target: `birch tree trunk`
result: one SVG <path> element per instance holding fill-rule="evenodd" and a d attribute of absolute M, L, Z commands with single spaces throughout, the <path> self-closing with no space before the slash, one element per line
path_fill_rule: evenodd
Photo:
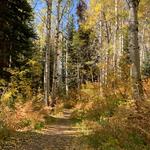
<path fill-rule="evenodd" d="M 138 12 L 139 0 L 128 0 L 129 10 L 129 48 L 131 63 L 131 77 L 132 81 L 133 97 L 136 101 L 144 99 L 143 98 L 143 90 L 141 78 L 140 69 L 140 54 L 139 50 L 138 35 Z"/>
<path fill-rule="evenodd" d="M 45 69 L 44 74 L 45 72 L 44 79 L 44 84 L 45 90 L 44 88 L 45 94 L 45 103 L 48 107 L 49 106 L 49 102 L 50 88 L 50 57 L 51 41 L 51 14 L 52 4 L 52 0 L 46 0 L 47 6 L 47 21 L 46 28 L 47 32 L 46 39 L 46 52 L 45 65 Z"/>

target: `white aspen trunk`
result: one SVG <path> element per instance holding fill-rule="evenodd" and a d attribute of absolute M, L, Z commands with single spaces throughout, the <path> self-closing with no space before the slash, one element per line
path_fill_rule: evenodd
<path fill-rule="evenodd" d="M 93 70 L 91 66 L 90 69 L 91 80 L 92 84 L 94 81 Z"/>
<path fill-rule="evenodd" d="M 63 62 L 62 57 L 63 53 L 62 55 L 63 47 L 63 34 L 60 34 L 59 37 L 59 43 L 58 47 L 59 51 L 58 66 L 58 90 L 61 89 L 62 85 L 62 71 L 63 64 L 62 60 Z"/>
<path fill-rule="evenodd" d="M 119 40 L 120 38 L 119 42 L 120 40 L 119 47 L 118 57 L 118 61 L 119 63 L 122 56 L 123 56 L 124 48 L 124 34 L 125 33 L 121 32 L 120 36 Z M 120 29 L 124 28 L 123 27 L 123 23 L 124 21 L 121 17 L 121 19 L 120 23 L 121 21 L 120 25 Z M 121 71 L 122 73 L 121 68 L 119 68 L 118 72 L 117 72 L 119 77 L 121 78 L 121 73 L 122 75 Z M 122 10 L 122 14 L 123 12 L 123 8 L 121 8 Z M 119 67 L 119 64 L 118 65 Z"/>
<path fill-rule="evenodd" d="M 44 84 L 45 90 L 44 88 L 45 94 L 45 103 L 48 107 L 49 106 L 49 102 L 50 90 L 50 57 L 51 41 L 51 14 L 52 4 L 52 0 L 46 0 L 47 6 L 47 22 L 46 27 L 47 31 L 46 40 L 46 54 L 45 58 L 46 56 L 45 61 L 45 69 L 44 74 L 45 72 L 44 79 Z"/>
<path fill-rule="evenodd" d="M 139 50 L 138 33 L 138 14 L 137 16 L 138 11 L 139 1 L 137 0 L 130 0 L 128 1 L 129 3 L 129 48 L 131 63 L 131 75 L 132 81 L 133 97 L 136 101 L 144 99 L 143 98 L 143 90 L 141 78 L 140 69 L 140 54 Z"/>
<path fill-rule="evenodd" d="M 114 56 L 113 60 L 114 64 L 114 74 L 115 78 L 116 78 L 118 73 L 117 74 L 118 68 L 117 69 L 118 66 L 118 61 L 119 53 L 118 40 L 119 42 L 118 35 L 118 27 L 119 29 L 118 22 L 118 0 L 115 0 L 115 28 L 114 33 L 115 31 L 114 36 Z M 116 87 L 116 83 L 117 85 L 116 81 L 118 80 L 115 79 L 114 85 L 115 84 L 114 86 Z"/>
<path fill-rule="evenodd" d="M 65 85 L 66 95 L 68 98 L 68 90 L 69 92 L 68 87 L 68 40 L 66 46 L 66 51 L 65 56 L 66 54 L 65 59 Z"/>
<path fill-rule="evenodd" d="M 57 78 L 56 76 L 57 80 L 57 91 L 59 87 L 59 86 L 61 82 L 61 64 L 62 66 L 61 60 L 61 56 L 62 52 L 61 54 L 60 41 L 60 20 L 61 22 L 60 17 L 60 13 L 61 1 L 63 0 L 58 0 L 57 11 L 57 26 L 56 33 L 57 31 L 56 36 L 56 54 L 57 52 L 56 56 L 57 70 Z"/>
<path fill-rule="evenodd" d="M 59 37 L 60 33 L 59 34 L 60 30 L 60 9 L 61 1 L 63 0 L 57 0 L 57 16 L 56 20 L 57 18 L 56 33 L 56 37 L 55 50 L 54 63 L 53 74 L 53 78 L 52 93 L 52 99 L 51 106 L 54 106 L 56 103 L 56 97 L 58 93 L 58 88 L 60 88 L 59 85 L 61 81 L 60 79 L 62 78 L 60 78 L 61 74 L 61 59 L 60 54 L 61 56 L 60 47 L 60 43 L 59 39 L 60 41 L 60 35 Z"/>
<path fill-rule="evenodd" d="M 104 17 L 105 25 L 106 34 L 107 44 L 106 56 L 105 54 L 106 60 L 104 61 L 106 61 L 105 76 L 105 87 L 108 87 L 109 83 L 108 81 L 109 81 L 110 66 L 111 57 L 110 56 L 110 51 L 109 47 L 110 41 L 110 33 L 108 21 L 106 19 L 105 13 L 103 13 Z"/>
<path fill-rule="evenodd" d="M 66 45 L 65 58 L 65 87 L 66 97 L 68 97 L 69 88 L 68 81 L 69 80 L 68 77 L 68 58 L 69 44 L 69 40 L 67 37 L 66 41 Z M 67 10 L 68 12 L 68 16 L 67 17 L 69 21 L 70 14 L 70 12 L 69 14 L 71 2 L 72 1 L 68 0 L 68 6 L 69 6 Z M 67 27 L 68 29 L 69 25 L 68 23 L 66 27 Z"/>
<path fill-rule="evenodd" d="M 13 67 L 12 66 L 12 55 L 10 53 L 9 60 L 9 68 Z M 10 45 L 10 51 L 12 51 L 12 42 Z"/>
<path fill-rule="evenodd" d="M 11 68 L 12 64 L 12 55 L 10 55 L 9 58 L 9 68 Z"/>
<path fill-rule="evenodd" d="M 103 56 L 101 59 L 101 65 L 99 69 L 99 92 L 100 96 L 102 92 L 101 93 L 102 89 L 101 91 L 102 88 L 102 84 L 104 83 L 104 74 L 102 64 L 103 62 L 104 64 L 103 60 Z M 99 40 L 100 50 L 102 50 L 103 44 L 103 38 L 102 40 L 103 34 L 103 28 L 102 30 L 103 26 L 102 17 L 102 12 L 100 12 L 100 20 L 99 24 L 100 28 Z M 101 55 L 103 55 L 102 53 Z"/>

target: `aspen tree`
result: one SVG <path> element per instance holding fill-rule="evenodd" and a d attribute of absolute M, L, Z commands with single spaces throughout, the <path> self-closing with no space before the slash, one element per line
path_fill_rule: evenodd
<path fill-rule="evenodd" d="M 46 56 L 45 61 L 45 69 L 44 74 L 45 72 L 44 79 L 44 83 L 45 99 L 45 103 L 48 107 L 49 106 L 49 102 L 50 90 L 50 57 L 51 41 L 51 18 L 52 0 L 46 0 L 47 8 L 47 21 L 46 28 L 47 32 L 46 39 L 46 54 L 45 58 Z"/>
<path fill-rule="evenodd" d="M 129 8 L 129 48 L 131 63 L 131 77 L 132 81 L 133 97 L 136 101 L 144 99 L 143 98 L 143 90 L 141 78 L 140 67 L 140 53 L 139 49 L 138 32 L 138 14 L 139 0 L 127 0 L 127 1 Z"/>
<path fill-rule="evenodd" d="M 118 49 L 118 31 L 119 27 L 118 23 L 119 25 L 118 20 L 118 0 L 115 0 L 115 25 L 114 29 L 115 27 L 114 33 L 115 31 L 114 36 L 114 75 L 116 79 L 117 75 L 117 72 L 118 68 L 117 70 L 118 64 L 118 52 L 119 54 Z M 117 81 L 115 78 L 115 84 L 117 84 L 116 81 Z"/>

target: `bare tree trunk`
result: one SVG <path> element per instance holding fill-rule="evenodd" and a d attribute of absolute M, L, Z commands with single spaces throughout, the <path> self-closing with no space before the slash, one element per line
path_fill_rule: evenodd
<path fill-rule="evenodd" d="M 108 78 L 110 70 L 110 57 L 109 52 L 110 54 L 109 50 L 110 51 L 108 47 L 105 53 L 105 57 L 106 67 L 104 69 L 105 74 L 104 75 L 104 86 L 107 87 L 108 87 Z M 110 38 L 109 27 L 108 22 L 107 22 L 105 13 L 103 11 L 103 15 L 105 27 L 106 37 L 107 44 L 108 46 L 110 42 Z"/>
<path fill-rule="evenodd" d="M 99 26 L 100 30 L 99 37 L 99 44 L 101 51 L 103 47 L 103 38 L 102 40 L 103 36 L 103 27 L 102 16 L 102 12 L 100 12 L 100 19 Z M 99 83 L 99 93 L 101 96 L 102 92 L 102 86 L 104 82 L 104 74 L 102 64 L 101 67 L 99 69 L 99 77 L 98 75 Z M 103 62 L 103 57 L 101 57 L 101 65 Z M 101 55 L 103 55 L 102 53 Z"/>
<path fill-rule="evenodd" d="M 143 98 L 143 90 L 141 78 L 140 69 L 140 55 L 139 51 L 138 34 L 138 12 L 139 0 L 128 0 L 129 10 L 129 48 L 131 63 L 131 73 L 132 83 L 133 93 L 133 97 L 136 101 L 138 100 L 142 100 Z"/>
<path fill-rule="evenodd" d="M 49 102 L 50 88 L 50 57 L 51 41 L 51 14 L 52 4 L 52 0 L 46 0 L 47 6 L 47 22 L 46 29 L 47 27 L 46 47 L 46 54 L 45 65 L 45 69 L 44 74 L 45 72 L 44 79 L 44 86 L 45 90 L 44 88 L 45 94 L 45 103 L 48 107 L 49 106 Z"/>
<path fill-rule="evenodd" d="M 117 72 L 118 58 L 118 27 L 119 29 L 118 22 L 118 0 L 115 0 L 115 27 L 114 42 L 114 74 L 116 78 Z"/>
<path fill-rule="evenodd" d="M 65 85 L 66 95 L 68 98 L 68 90 L 69 92 L 68 87 L 68 41 L 66 41 L 66 47 L 65 60 Z"/>
<path fill-rule="evenodd" d="M 54 70 L 53 79 L 52 94 L 52 99 L 51 106 L 54 106 L 56 102 L 56 97 L 58 93 L 58 91 L 59 85 L 61 81 L 60 78 L 61 74 L 61 70 L 60 65 L 61 65 L 60 61 L 61 63 L 61 59 L 60 44 L 59 46 L 60 42 L 60 19 L 61 21 L 60 16 L 60 9 L 61 1 L 63 0 L 57 0 L 57 16 L 56 20 L 57 18 L 56 33 L 56 40 L 55 49 L 54 64 Z"/>

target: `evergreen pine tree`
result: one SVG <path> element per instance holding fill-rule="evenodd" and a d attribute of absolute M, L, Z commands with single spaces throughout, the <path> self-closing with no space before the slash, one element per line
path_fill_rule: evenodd
<path fill-rule="evenodd" d="M 0 64 L 1 68 L 10 66 L 15 66 L 19 67 L 26 62 L 28 58 L 31 58 L 33 46 L 32 40 L 36 38 L 35 32 L 34 32 L 32 23 L 33 19 L 33 12 L 31 7 L 27 1 L 28 0 L 1 0 L 0 3 L 0 52 Z"/>

